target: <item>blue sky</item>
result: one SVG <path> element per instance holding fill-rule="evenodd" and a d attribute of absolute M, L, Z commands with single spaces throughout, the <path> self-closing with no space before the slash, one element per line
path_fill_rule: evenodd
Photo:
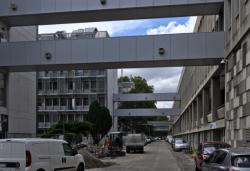
<path fill-rule="evenodd" d="M 186 33 L 193 32 L 194 26 L 196 21 L 196 17 L 183 17 L 179 18 L 167 18 L 159 19 L 137 20 L 118 21 L 106 22 L 84 23 L 71 24 L 57 25 L 39 26 L 39 33 L 53 33 L 57 31 L 65 31 L 70 33 L 74 30 L 90 27 L 96 27 L 100 31 L 108 31 L 111 37 L 123 36 L 146 35 L 165 34 Z M 123 71 L 124 75 L 131 76 L 141 76 L 147 79 L 148 83 L 154 86 L 156 92 L 161 93 L 176 92 L 179 80 L 181 74 L 182 68 L 178 67 L 174 67 L 170 68 L 162 68 L 130 69 L 124 69 Z M 172 106 L 173 102 L 161 102 L 156 104 L 158 108 L 168 108 Z M 120 69 L 119 74 L 120 76 Z"/>

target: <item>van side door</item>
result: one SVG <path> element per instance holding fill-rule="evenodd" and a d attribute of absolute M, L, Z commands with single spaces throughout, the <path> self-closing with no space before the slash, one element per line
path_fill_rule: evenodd
<path fill-rule="evenodd" d="M 50 167 L 52 171 L 61 170 L 62 170 L 64 166 L 65 167 L 62 162 L 62 158 L 64 157 L 64 152 L 63 147 L 61 142 L 49 142 L 49 147 L 50 163 Z"/>
<path fill-rule="evenodd" d="M 64 155 L 62 159 L 63 163 L 65 166 L 66 168 L 67 166 L 67 170 L 71 171 L 75 171 L 77 168 L 77 162 L 76 160 L 74 151 L 68 143 L 63 143 Z"/>

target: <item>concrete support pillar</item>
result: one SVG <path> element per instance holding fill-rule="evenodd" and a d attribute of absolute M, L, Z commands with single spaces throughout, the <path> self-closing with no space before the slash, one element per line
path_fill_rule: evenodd
<path fill-rule="evenodd" d="M 205 88 L 205 89 L 202 90 L 202 122 L 201 124 L 205 125 L 207 122 L 207 116 L 209 113 L 209 90 Z"/>
<path fill-rule="evenodd" d="M 221 103 L 221 97 L 220 86 L 220 82 L 219 78 L 213 78 L 211 81 L 211 111 L 213 120 L 214 122 L 217 118 L 217 110 Z"/>
<path fill-rule="evenodd" d="M 118 131 L 118 117 L 114 117 L 113 120 L 113 131 L 116 132 Z"/>
<path fill-rule="evenodd" d="M 185 112 L 184 115 L 185 127 L 184 126 L 186 132 L 187 128 L 187 112 Z"/>
<path fill-rule="evenodd" d="M 192 129 L 196 128 L 195 127 L 195 113 L 196 115 L 195 110 L 196 112 L 195 107 L 195 102 L 193 102 L 191 106 L 192 110 L 191 109 L 192 113 Z"/>
<path fill-rule="evenodd" d="M 189 108 L 189 122 L 188 120 L 189 130 L 193 129 L 192 128 L 192 111 L 190 106 Z"/>
<path fill-rule="evenodd" d="M 199 127 L 201 125 L 202 111 L 202 106 L 203 108 L 202 103 L 202 96 L 200 95 L 199 94 L 196 100 L 197 102 L 197 126 Z"/>

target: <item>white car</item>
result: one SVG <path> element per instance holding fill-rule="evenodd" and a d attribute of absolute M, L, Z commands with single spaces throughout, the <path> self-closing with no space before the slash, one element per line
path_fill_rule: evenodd
<path fill-rule="evenodd" d="M 0 141 L 0 171 L 57 171 L 61 170 L 74 171 L 84 171 L 85 167 L 84 159 L 83 159 L 82 155 L 78 154 L 77 151 L 72 149 L 67 142 L 62 140 L 46 139 L 4 139 Z"/>

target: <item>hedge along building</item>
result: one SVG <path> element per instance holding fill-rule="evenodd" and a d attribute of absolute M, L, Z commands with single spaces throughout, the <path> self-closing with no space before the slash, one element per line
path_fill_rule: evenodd
<path fill-rule="evenodd" d="M 235 147 L 242 146 L 249 146 L 250 138 L 250 110 L 249 106 L 250 98 L 249 99 L 250 80 L 249 63 L 250 65 L 249 44 L 250 36 L 249 32 L 250 24 L 250 3 L 246 0 L 224 0 L 224 14 L 213 16 L 198 17 L 194 32 L 207 32 L 224 29 L 225 33 L 225 59 L 220 65 L 208 67 L 186 67 L 183 71 L 178 91 L 182 99 L 181 104 L 175 103 L 175 106 L 180 106 L 182 111 L 181 115 L 177 119 L 172 129 L 174 135 L 184 137 L 190 141 L 193 147 L 197 148 L 197 143 L 204 141 L 226 141 Z"/>
<path fill-rule="evenodd" d="M 79 69 L 83 67 L 87 69 L 118 68 L 149 67 L 188 66 L 194 66 L 219 65 L 224 56 L 224 32 L 204 33 L 196 33 L 172 35 L 139 36 L 129 37 L 102 38 L 85 40 L 81 39 L 55 40 L 42 41 L 38 40 L 18 42 L 19 43 L 8 42 L 0 44 L 0 52 L 2 55 L 0 63 L 0 68 L 4 71 L 29 71 Z M 53 0 L 48 1 L 40 0 L 36 1 L 26 0 L 20 0 L 16 1 L 0 1 L 0 18 L 4 29 L 2 31 L 8 39 L 8 28 L 16 26 L 21 26 L 51 24 L 98 21 L 136 19 L 167 17 L 173 17 L 199 15 L 208 15 L 219 14 L 223 8 L 224 0 L 209 0 L 199 1 L 195 0 L 183 1 L 173 1 L 151 0 L 147 1 L 133 0 L 129 1 L 119 0 L 65 0 L 61 1 Z M 125 115 L 127 116 L 148 115 L 174 115 L 179 114 L 179 109 L 149 110 L 144 109 L 134 110 L 117 110 L 112 114 L 116 117 Z M 170 98 L 169 94 L 165 98 Z"/>

